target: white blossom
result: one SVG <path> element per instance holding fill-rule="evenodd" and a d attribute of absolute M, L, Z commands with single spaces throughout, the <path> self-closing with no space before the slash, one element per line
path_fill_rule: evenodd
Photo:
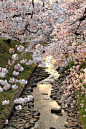
<path fill-rule="evenodd" d="M 2 105 L 8 105 L 9 104 L 9 100 L 4 100 L 3 102 L 2 100 Z"/>
<path fill-rule="evenodd" d="M 19 111 L 22 110 L 22 106 L 20 105 L 16 106 L 15 105 L 15 109 Z"/>

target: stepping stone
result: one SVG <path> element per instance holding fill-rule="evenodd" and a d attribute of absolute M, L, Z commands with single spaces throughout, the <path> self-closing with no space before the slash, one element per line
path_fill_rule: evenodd
<path fill-rule="evenodd" d="M 57 114 L 61 113 L 61 109 L 56 108 L 52 108 L 54 109 L 51 109 L 51 113 L 53 113 Z"/>
<path fill-rule="evenodd" d="M 64 102 L 62 100 L 57 100 L 58 104 L 60 105 Z"/>
<path fill-rule="evenodd" d="M 39 112 L 35 112 L 35 114 L 34 112 L 32 116 L 40 116 L 40 113 Z"/>
<path fill-rule="evenodd" d="M 37 83 L 33 83 L 32 86 L 32 87 L 36 87 L 37 85 Z"/>
<path fill-rule="evenodd" d="M 49 95 L 46 93 L 42 93 L 42 95 Z"/>

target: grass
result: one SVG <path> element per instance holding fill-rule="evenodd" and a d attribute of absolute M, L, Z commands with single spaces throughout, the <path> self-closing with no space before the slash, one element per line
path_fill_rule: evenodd
<path fill-rule="evenodd" d="M 72 42 L 70 42 L 69 41 L 68 46 L 72 46 Z"/>
<path fill-rule="evenodd" d="M 69 63 L 65 68 L 65 70 L 68 70 L 71 66 L 71 68 L 75 65 L 74 62 L 75 61 L 70 61 Z"/>
<path fill-rule="evenodd" d="M 76 46 L 82 45 L 82 43 L 78 43 Z"/>
<path fill-rule="evenodd" d="M 18 83 L 17 82 L 18 88 L 19 89 L 14 90 L 10 89 L 7 91 L 0 92 L 0 127 L 2 124 L 9 114 L 13 103 L 13 101 L 18 93 L 22 87 L 22 85 Z M 8 59 L 10 59 L 12 55 L 12 54 L 9 53 L 9 48 L 15 48 L 15 46 L 18 42 L 19 41 L 12 40 L 10 44 L 8 43 L 7 42 L 5 39 L 0 39 L 0 58 L 1 60 L 0 67 L 6 67 L 7 63 L 8 63 Z M 19 76 L 15 77 L 18 79 L 27 79 L 30 73 L 31 73 L 34 68 L 34 62 L 32 65 L 28 66 L 25 64 L 20 64 L 24 67 L 24 71 L 22 72 L 20 72 Z M 23 57 L 20 57 L 15 63 L 12 67 L 13 68 L 10 68 L 5 78 L 6 79 L 9 81 L 10 77 L 12 77 L 12 70 L 14 70 L 14 66 L 16 63 L 20 63 L 20 60 L 23 59 Z M 33 58 L 31 56 L 32 53 L 30 52 L 23 56 L 28 60 Z M 5 99 L 10 101 L 9 105 L 2 105 L 2 101 L 5 100 Z M 20 55 L 19 56 L 22 54 L 20 53 L 16 52 Z"/>
<path fill-rule="evenodd" d="M 18 42 L 19 41 L 12 40 L 10 44 L 6 42 L 8 41 L 4 39 L 0 39 L 0 67 L 6 67 L 8 60 L 9 59 L 10 59 L 12 54 L 9 53 L 9 49 L 11 48 L 15 48 L 15 46 Z"/>
<path fill-rule="evenodd" d="M 82 90 L 81 92 L 81 87 L 77 92 L 76 90 L 76 95 L 79 95 L 79 99 L 77 99 L 77 103 L 79 108 L 80 114 L 79 112 L 79 117 L 82 124 L 83 129 L 86 129 L 86 117 L 83 117 L 83 115 L 86 115 L 86 110 L 85 112 L 86 106 L 86 101 L 85 92 L 82 96 L 81 94 Z M 83 108 L 81 108 L 80 103 L 83 103 L 84 104 Z M 82 102 L 83 101 L 85 102 Z"/>
<path fill-rule="evenodd" d="M 80 68 L 81 69 L 82 68 L 86 68 L 86 59 L 85 61 L 81 61 Z"/>
<path fill-rule="evenodd" d="M 65 58 L 68 58 L 69 56 L 69 54 L 67 54 L 66 53 Z"/>
<path fill-rule="evenodd" d="M 81 86 L 78 91 L 76 88 L 76 96 L 79 95 L 79 100 L 77 97 L 77 103 L 79 108 L 80 114 L 79 112 L 79 117 L 83 127 L 83 129 L 86 129 L 86 117 L 83 117 L 83 115 L 86 115 L 86 110 L 85 112 L 86 106 L 86 94 L 84 90 L 82 95 L 82 93 Z M 80 68 L 81 69 L 82 68 L 86 68 L 86 59 L 85 61 L 81 61 Z M 83 108 L 81 108 L 80 103 L 82 103 L 84 104 Z M 80 83 L 84 82 L 82 81 L 84 80 L 80 79 Z M 82 85 L 86 88 L 86 84 Z M 84 101 L 85 102 L 83 102 L 83 101 Z"/>

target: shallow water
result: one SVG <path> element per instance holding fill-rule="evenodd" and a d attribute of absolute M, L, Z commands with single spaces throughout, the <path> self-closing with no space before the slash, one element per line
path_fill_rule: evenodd
<path fill-rule="evenodd" d="M 61 116 L 56 115 L 51 113 L 51 109 L 53 108 L 57 108 L 61 107 L 55 102 L 57 101 L 55 101 L 50 98 L 52 87 L 53 86 L 49 83 L 59 76 L 56 70 L 54 70 L 54 68 L 50 66 L 51 67 L 49 67 L 45 70 L 48 71 L 51 75 L 46 79 L 45 79 L 37 84 L 37 87 L 33 89 L 34 103 L 35 110 L 36 108 L 40 113 L 40 119 L 36 122 L 34 127 L 31 129 L 49 129 L 49 127 L 53 127 L 57 129 L 65 129 L 64 125 L 66 121 L 67 117 L 66 111 L 65 113 L 62 109 L 62 111 L 63 115 Z"/>

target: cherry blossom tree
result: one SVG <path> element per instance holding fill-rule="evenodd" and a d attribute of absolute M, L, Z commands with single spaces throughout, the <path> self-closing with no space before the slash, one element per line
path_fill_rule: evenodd
<path fill-rule="evenodd" d="M 20 65 L 24 63 L 27 65 L 31 65 L 34 61 L 35 64 L 39 63 L 40 65 L 45 66 L 44 58 L 47 56 L 50 56 L 55 59 L 57 65 L 56 68 L 59 67 L 64 67 L 68 65 L 70 61 L 78 59 L 84 59 L 86 51 L 85 46 L 86 48 L 86 43 L 83 43 L 83 46 L 78 46 L 78 44 L 75 40 L 75 38 L 73 42 L 71 37 L 66 37 L 71 33 L 79 33 L 75 31 L 79 30 L 79 28 L 85 24 L 86 12 L 86 5 L 85 0 L 82 3 L 82 0 L 66 0 L 66 2 L 62 0 L 60 1 L 55 0 L 51 5 L 49 1 L 50 0 L 40 0 L 40 2 L 35 2 L 35 0 L 4 0 L 0 1 L 0 38 L 1 38 L 5 37 L 8 41 L 10 44 L 11 39 L 15 39 L 19 41 L 15 49 L 14 48 L 10 48 L 9 53 L 13 53 L 12 58 L 12 59 L 7 61 L 10 67 L 19 59 L 19 55 L 15 52 L 22 52 L 21 56 L 26 53 L 28 52 L 32 52 L 33 62 L 32 60 L 28 60 L 24 58 L 19 62 L 21 63 L 16 63 L 12 72 L 13 77 L 10 77 L 9 81 L 5 80 L 6 74 L 7 74 L 9 69 L 0 67 L 0 77 L 3 79 L 0 79 L 0 92 L 6 91 L 12 88 L 13 89 L 17 89 L 18 87 L 16 83 L 21 83 L 19 84 L 23 85 L 27 84 L 27 80 L 21 79 L 20 80 L 16 79 L 16 76 L 18 76 L 20 72 L 24 71 L 24 68 Z M 24 102 L 28 102 L 29 100 L 33 98 L 33 96 L 28 96 L 23 99 L 21 98 L 14 100 L 14 103 L 16 103 L 20 104 Z M 46 40 L 46 38 L 49 44 L 45 48 L 41 45 L 40 44 L 41 42 Z M 10 103 L 9 100 L 4 100 L 1 105 L 6 105 Z M 25 46 L 20 45 L 20 43 L 27 43 L 25 42 L 29 42 L 29 46 L 23 47 Z M 21 110 L 22 108 L 20 105 L 14 108 L 17 110 Z M 54 40 L 48 40 L 53 36 L 54 36 Z M 72 84 L 69 88 L 68 86 L 68 91 L 72 88 Z M 83 31 L 84 35 L 86 35 L 86 31 Z M 79 67 L 79 66 L 75 67 L 78 71 Z M 86 83 L 86 79 L 84 79 L 84 83 Z M 43 49 L 46 52 L 44 53 L 43 54 Z M 71 45 L 69 45 L 69 42 L 71 42 Z M 34 50 L 33 46 L 35 46 Z M 78 28 L 75 27 L 77 26 Z M 81 74 L 80 77 L 82 76 Z M 68 77 L 67 80 L 68 82 Z"/>

